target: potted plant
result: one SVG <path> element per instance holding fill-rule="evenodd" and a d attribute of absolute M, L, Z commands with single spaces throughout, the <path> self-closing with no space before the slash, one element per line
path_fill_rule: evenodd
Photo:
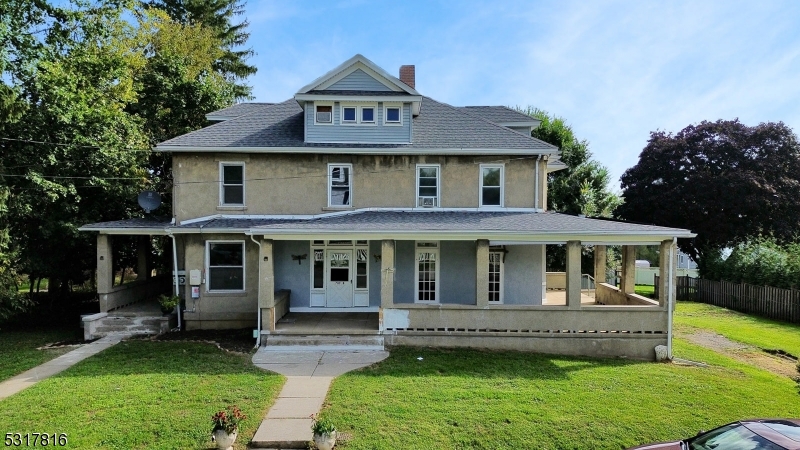
<path fill-rule="evenodd" d="M 169 314 L 173 312 L 175 308 L 180 302 L 180 297 L 176 295 L 167 296 L 162 294 L 158 297 L 158 301 L 160 305 L 163 314 Z"/>
<path fill-rule="evenodd" d="M 224 410 L 219 411 L 212 416 L 213 429 L 212 430 L 212 441 L 215 442 L 218 449 L 231 449 L 237 435 L 240 422 L 247 418 L 236 405 L 229 406 Z"/>
<path fill-rule="evenodd" d="M 314 415 L 310 416 L 313 420 L 312 424 L 313 440 L 318 450 L 331 450 L 335 446 L 336 440 L 336 428 L 330 420 L 325 418 L 319 418 Z"/>

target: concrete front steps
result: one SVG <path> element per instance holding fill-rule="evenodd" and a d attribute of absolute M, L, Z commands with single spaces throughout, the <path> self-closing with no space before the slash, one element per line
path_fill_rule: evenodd
<path fill-rule="evenodd" d="M 167 316 L 146 316 L 127 313 L 100 313 L 83 317 L 84 339 L 87 340 L 95 339 L 113 334 L 160 334 L 168 331 L 177 324 L 177 318 L 175 314 Z"/>
<path fill-rule="evenodd" d="M 384 351 L 384 336 L 378 335 L 374 333 L 337 335 L 327 334 L 278 334 L 262 335 L 261 344 L 265 351 L 289 352 L 296 351 L 325 351 L 329 352 L 344 351 Z"/>

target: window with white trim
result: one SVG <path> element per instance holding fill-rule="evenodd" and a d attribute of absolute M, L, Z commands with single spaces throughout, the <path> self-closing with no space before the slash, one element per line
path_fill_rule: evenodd
<path fill-rule="evenodd" d="M 352 165 L 348 164 L 328 164 L 328 207 L 350 207 L 352 204 Z"/>
<path fill-rule="evenodd" d="M 384 125 L 402 125 L 402 105 L 384 105 Z"/>
<path fill-rule="evenodd" d="M 220 162 L 220 206 L 244 206 L 244 168 L 245 164 L 242 162 Z"/>
<path fill-rule="evenodd" d="M 341 122 L 345 124 L 353 124 L 357 123 L 357 106 L 351 106 L 341 105 Z"/>
<path fill-rule="evenodd" d="M 488 298 L 489 303 L 499 304 L 503 302 L 503 287 L 504 253 L 500 251 L 490 251 L 489 256 L 489 300 Z"/>
<path fill-rule="evenodd" d="M 329 104 L 315 104 L 315 124 L 333 124 L 333 105 Z"/>
<path fill-rule="evenodd" d="M 504 176 L 504 165 L 494 165 L 482 164 L 480 168 L 480 207 L 502 207 L 504 192 L 503 186 Z"/>
<path fill-rule="evenodd" d="M 356 280 L 355 289 L 368 289 L 368 248 L 356 248 L 356 272 L 355 276 Z"/>
<path fill-rule="evenodd" d="M 244 291 L 245 287 L 244 281 L 245 267 L 245 245 L 244 241 L 207 241 L 206 261 L 207 279 L 207 291 L 212 292 L 219 291 L 223 292 L 230 291 Z"/>
<path fill-rule="evenodd" d="M 415 299 L 417 303 L 439 303 L 439 243 L 435 241 L 416 242 L 415 265 L 415 277 L 417 284 Z"/>
<path fill-rule="evenodd" d="M 440 207 L 440 165 L 417 165 L 417 207 Z"/>
<path fill-rule="evenodd" d="M 360 123 L 366 123 L 375 124 L 375 106 L 363 106 L 360 108 L 361 112 L 360 119 Z"/>

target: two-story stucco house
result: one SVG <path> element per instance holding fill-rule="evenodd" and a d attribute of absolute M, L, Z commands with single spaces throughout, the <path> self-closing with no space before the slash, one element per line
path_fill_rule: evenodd
<path fill-rule="evenodd" d="M 171 223 L 139 219 L 86 225 L 82 230 L 97 231 L 100 299 L 109 291 L 110 235 L 171 235 L 175 246 L 175 269 L 186 272 L 186 284 L 179 287 L 186 300 L 180 314 L 186 329 L 256 327 L 263 342 L 284 331 L 280 319 L 288 314 L 317 313 L 323 322 L 334 313 L 356 312 L 374 315 L 374 331 L 389 344 L 464 346 L 523 349 L 558 353 L 620 355 L 652 359 L 655 345 L 667 345 L 670 329 L 669 293 L 673 292 L 675 238 L 694 236 L 686 230 L 570 216 L 546 211 L 547 173 L 563 168 L 558 148 L 530 136 L 539 121 L 504 107 L 482 106 L 453 107 L 415 91 L 415 66 L 402 66 L 397 78 L 359 54 L 298 90 L 294 97 L 277 104 L 240 104 L 207 115 L 212 125 L 158 144 L 154 151 L 172 153 L 174 182 Z M 650 300 L 633 294 L 634 246 L 661 244 L 664 299 Z M 548 290 L 544 256 L 548 244 L 567 244 L 568 266 L 562 291 Z M 598 283 L 594 298 L 581 293 L 580 253 L 583 246 L 593 245 L 597 261 Z M 605 284 L 605 245 L 622 245 L 626 272 L 620 288 Z"/>

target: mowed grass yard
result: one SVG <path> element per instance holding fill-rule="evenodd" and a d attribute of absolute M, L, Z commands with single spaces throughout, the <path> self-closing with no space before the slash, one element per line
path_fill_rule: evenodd
<path fill-rule="evenodd" d="M 611 359 L 596 359 L 504 352 L 396 348 L 389 359 L 378 365 L 335 379 L 323 413 L 353 437 L 343 448 L 351 449 L 440 448 L 473 449 L 506 449 L 528 448 L 551 449 L 618 449 L 652 441 L 671 440 L 694 435 L 700 429 L 708 429 L 740 418 L 759 416 L 800 417 L 800 392 L 796 381 L 743 363 L 677 338 L 674 344 L 675 356 L 707 363 L 709 368 Z M 800 327 L 754 319 L 714 307 L 680 303 L 675 326 L 704 328 L 710 331 L 738 329 L 727 337 L 757 340 L 765 348 L 792 349 L 793 338 L 800 336 Z"/>
<path fill-rule="evenodd" d="M 37 348 L 50 344 L 67 340 L 74 340 L 83 337 L 78 334 L 79 330 L 75 330 L 60 328 L 51 328 L 38 330 L 14 330 L 0 329 L 0 382 L 74 349 L 70 347 L 37 350 Z"/>
<path fill-rule="evenodd" d="M 249 355 L 225 352 L 210 344 L 182 342 L 158 342 L 134 340 L 123 342 L 66 370 L 0 402 L 0 415 L 3 419 L 2 432 L 39 433 L 67 433 L 69 448 L 92 449 L 183 449 L 214 448 L 210 441 L 211 415 L 230 404 L 237 404 L 249 418 L 244 422 L 236 448 L 244 449 L 277 395 L 284 381 L 282 376 L 263 371 L 253 366 Z"/>
<path fill-rule="evenodd" d="M 336 447 L 342 449 L 522 449 L 618 449 L 646 442 L 679 438 L 746 416 L 800 416 L 800 393 L 796 381 L 749 365 L 681 339 L 675 339 L 675 356 L 708 363 L 709 368 L 613 359 L 599 359 L 506 352 L 398 348 L 382 363 L 335 379 L 323 411 L 348 438 Z M 227 353 L 207 343 L 126 341 L 22 392 L 0 402 L 5 432 L 66 432 L 72 448 L 109 449 L 174 449 L 209 448 L 210 414 L 229 404 L 238 404 L 250 418 L 245 422 L 236 447 L 243 450 L 283 384 L 283 377 L 253 368 L 249 355 Z M 761 339 L 759 346 L 792 352 L 794 341 L 784 334 L 800 335 L 800 327 L 755 319 L 704 305 L 680 303 L 676 315 L 676 330 L 732 330 L 728 339 Z"/>

